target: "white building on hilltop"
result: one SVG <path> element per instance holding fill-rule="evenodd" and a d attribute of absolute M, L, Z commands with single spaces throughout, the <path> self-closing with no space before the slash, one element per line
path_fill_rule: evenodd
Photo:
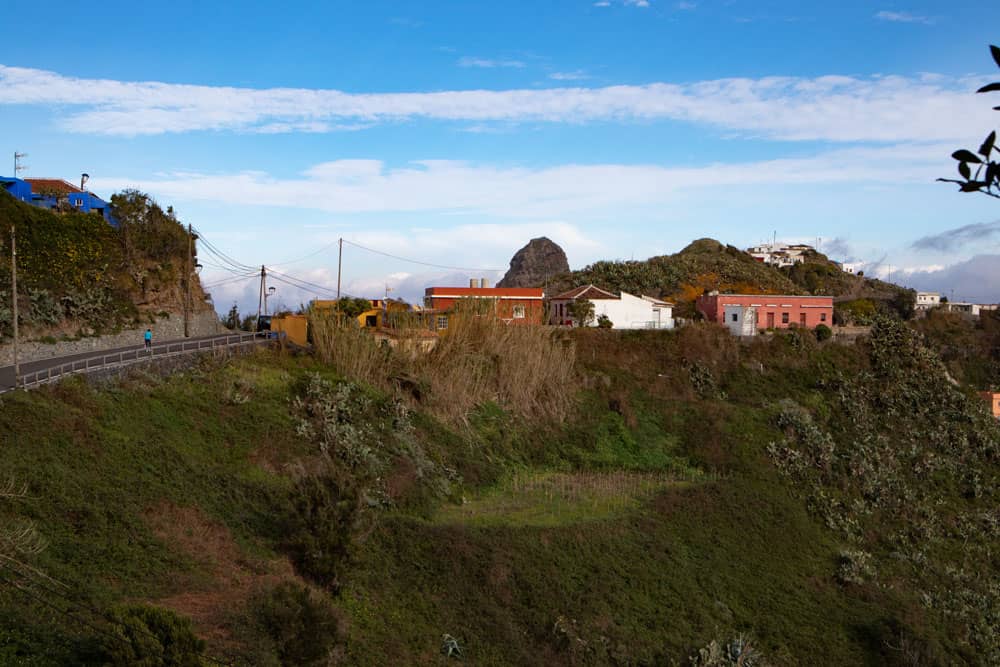
<path fill-rule="evenodd" d="M 590 301 L 594 306 L 594 317 L 587 325 L 596 327 L 601 316 L 608 317 L 614 329 L 650 329 L 673 328 L 672 303 L 648 296 L 639 297 L 623 292 L 619 296 L 590 284 L 572 289 L 549 299 L 550 324 L 577 326 L 576 320 L 572 315 L 571 304 L 580 301 Z"/>
<path fill-rule="evenodd" d="M 941 305 L 941 294 L 934 292 L 917 292 L 915 307 L 916 310 L 928 310 L 937 307 Z"/>
<path fill-rule="evenodd" d="M 748 248 L 746 252 L 755 259 L 766 264 L 779 267 L 785 267 L 804 262 L 806 253 L 815 250 L 811 245 L 803 244 L 769 243 Z"/>

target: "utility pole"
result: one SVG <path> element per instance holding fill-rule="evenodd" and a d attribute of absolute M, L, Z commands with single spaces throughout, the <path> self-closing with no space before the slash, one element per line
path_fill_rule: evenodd
<path fill-rule="evenodd" d="M 339 237 L 338 263 L 337 286 L 337 292 L 338 308 L 339 306 L 339 301 L 341 297 L 341 273 L 342 261 L 343 239 Z"/>
<path fill-rule="evenodd" d="M 389 292 L 394 290 L 386 283 L 385 288 L 385 297 L 383 301 L 383 327 L 388 327 L 388 306 Z"/>
<path fill-rule="evenodd" d="M 338 326 L 341 322 L 341 281 L 342 261 L 343 239 L 342 237 L 338 239 L 338 262 L 337 285 L 337 289 L 336 293 L 337 297 L 335 310 Z"/>
<path fill-rule="evenodd" d="M 264 265 L 261 266 L 259 297 L 259 301 L 256 324 L 256 328 L 259 330 L 262 307 L 264 302 L 264 294 L 266 278 L 266 269 Z"/>
<path fill-rule="evenodd" d="M 11 226 L 11 254 L 12 276 L 12 299 L 13 303 L 12 307 L 13 315 L 13 357 L 14 379 L 14 388 L 17 389 L 19 378 L 18 339 L 19 335 L 18 328 L 17 276 L 16 251 L 16 229 L 14 225 Z"/>
<path fill-rule="evenodd" d="M 21 159 L 28 156 L 26 153 L 22 153 L 15 151 L 14 154 L 14 177 L 17 178 L 19 173 L 25 171 L 27 168 L 27 166 L 22 164 Z"/>
<path fill-rule="evenodd" d="M 184 337 L 186 338 L 190 336 L 191 287 L 191 278 L 193 270 L 192 264 L 193 242 L 192 227 L 188 223 L 188 247 L 186 267 L 184 310 Z"/>

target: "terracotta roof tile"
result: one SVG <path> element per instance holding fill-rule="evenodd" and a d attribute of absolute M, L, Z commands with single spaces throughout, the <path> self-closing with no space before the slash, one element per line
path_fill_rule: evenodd
<path fill-rule="evenodd" d="M 34 193 L 39 194 L 56 194 L 63 195 L 73 193 L 79 193 L 84 192 L 80 188 L 62 179 L 48 178 L 28 178 L 23 179 L 30 184 Z"/>

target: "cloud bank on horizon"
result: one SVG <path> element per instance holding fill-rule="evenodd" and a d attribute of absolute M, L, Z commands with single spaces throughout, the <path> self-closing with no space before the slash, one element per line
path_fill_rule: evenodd
<path fill-rule="evenodd" d="M 462 90 L 398 93 L 352 93 L 336 90 L 292 88 L 248 88 L 76 78 L 45 70 L 0 65 L 0 105 L 38 105 L 66 110 L 58 121 L 67 132 L 128 136 L 209 131 L 324 133 L 369 127 L 373 124 L 421 119 L 454 122 L 540 122 L 545 123 L 628 122 L 666 120 L 702 124 L 729 131 L 784 141 L 877 142 L 956 140 L 969 138 L 969 125 L 986 127 L 991 112 L 968 93 L 986 80 L 983 76 L 951 78 L 938 75 L 853 77 L 849 76 L 733 78 L 681 83 L 499 90 Z M 520 67 L 523 62 L 465 58 L 459 63 L 469 67 Z"/>

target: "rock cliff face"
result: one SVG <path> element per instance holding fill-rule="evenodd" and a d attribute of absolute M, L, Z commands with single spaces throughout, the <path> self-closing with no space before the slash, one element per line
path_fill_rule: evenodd
<path fill-rule="evenodd" d="M 509 269 L 503 278 L 496 286 L 501 287 L 543 287 L 547 280 L 555 276 L 569 271 L 568 261 L 565 253 L 561 247 L 546 237 L 534 238 L 516 253 L 511 260 Z"/>

